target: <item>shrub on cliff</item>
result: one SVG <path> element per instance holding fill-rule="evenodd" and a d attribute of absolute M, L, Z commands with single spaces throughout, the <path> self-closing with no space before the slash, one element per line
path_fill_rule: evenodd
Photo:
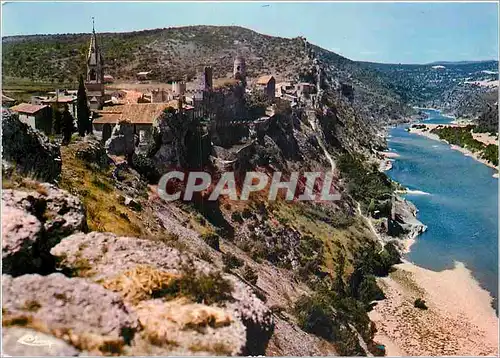
<path fill-rule="evenodd" d="M 316 335 L 334 343 L 340 355 L 347 356 L 362 356 L 366 354 L 360 345 L 357 334 L 351 327 L 351 324 L 365 338 L 370 339 L 370 321 L 363 308 L 354 300 L 350 298 L 338 298 L 330 291 L 325 290 L 316 293 L 311 296 L 301 296 L 294 306 L 294 311 L 297 318 L 299 326 L 305 331 Z"/>
<path fill-rule="evenodd" d="M 249 282 L 250 283 L 254 285 L 256 284 L 258 279 L 258 275 L 256 271 L 251 267 L 247 265 L 246 264 L 243 270 L 243 278 Z"/>
<path fill-rule="evenodd" d="M 364 303 L 368 307 L 371 302 L 384 299 L 385 296 L 381 288 L 377 284 L 375 276 L 371 275 L 367 275 L 363 280 L 359 286 L 358 290 L 359 300 Z"/>
<path fill-rule="evenodd" d="M 238 268 L 242 266 L 243 266 L 243 261 L 231 253 L 227 253 L 223 254 L 222 259 L 224 266 L 224 270 L 226 271 L 230 271 L 231 269 Z"/>
<path fill-rule="evenodd" d="M 379 172 L 377 168 L 371 167 L 366 167 L 364 163 L 365 161 L 364 157 L 358 155 L 354 156 L 348 153 L 341 154 L 337 161 L 339 169 L 346 180 L 349 193 L 358 201 L 362 203 L 364 207 L 368 207 L 373 199 L 376 205 L 376 200 L 384 200 L 391 196 L 395 189 L 394 185 L 385 173 Z"/>
<path fill-rule="evenodd" d="M 417 298 L 414 303 L 414 305 L 415 307 L 423 310 L 427 310 L 428 308 L 426 304 L 425 305 L 425 300 L 423 300 L 419 298 Z"/>
<path fill-rule="evenodd" d="M 151 159 L 143 155 L 133 153 L 130 165 L 150 183 L 153 184 L 157 184 L 161 176 Z"/>
<path fill-rule="evenodd" d="M 218 251 L 220 250 L 219 237 L 220 236 L 215 233 L 209 232 L 201 235 L 201 237 L 205 243 L 211 247 L 212 248 Z"/>

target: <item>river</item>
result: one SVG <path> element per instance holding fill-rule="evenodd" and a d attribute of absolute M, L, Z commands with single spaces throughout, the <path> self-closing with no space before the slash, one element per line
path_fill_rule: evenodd
<path fill-rule="evenodd" d="M 419 266 L 437 271 L 454 268 L 454 261 L 460 261 L 471 271 L 475 279 L 496 299 L 498 295 L 498 179 L 493 177 L 494 170 L 487 166 L 451 148 L 448 144 L 411 133 L 404 129 L 409 125 L 402 125 L 390 130 L 388 141 L 389 150 L 400 155 L 394 161 L 392 169 L 387 172 L 390 177 L 416 193 L 404 195 L 407 199 L 413 202 L 419 210 L 418 219 L 428 226 L 428 230 L 417 238 L 416 242 L 412 247 L 407 259 Z M 430 117 L 422 123 L 449 123 L 452 118 L 441 115 L 439 111 L 426 110 Z"/>

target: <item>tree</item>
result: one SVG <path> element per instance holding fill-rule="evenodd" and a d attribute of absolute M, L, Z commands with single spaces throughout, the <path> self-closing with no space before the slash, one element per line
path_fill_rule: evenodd
<path fill-rule="evenodd" d="M 90 111 L 88 106 L 87 97 L 82 75 L 80 75 L 79 82 L 79 86 L 77 94 L 77 113 L 78 131 L 80 136 L 91 133 L 91 125 L 89 117 L 90 117 Z"/>
<path fill-rule="evenodd" d="M 345 257 L 343 253 L 344 252 L 339 252 L 337 260 L 337 264 L 335 268 L 335 275 L 333 279 L 332 291 L 333 290 L 339 297 L 345 297 L 346 295 L 346 289 L 343 277 L 344 277 L 345 271 Z"/>
<path fill-rule="evenodd" d="M 72 135 L 74 130 L 74 119 L 70 112 L 69 111 L 68 105 L 65 105 L 65 108 L 63 113 L 62 114 L 62 119 L 61 124 L 63 136 L 63 144 L 69 144 Z"/>

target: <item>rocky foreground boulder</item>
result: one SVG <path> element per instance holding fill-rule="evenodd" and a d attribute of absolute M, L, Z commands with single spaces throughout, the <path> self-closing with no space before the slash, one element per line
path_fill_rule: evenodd
<path fill-rule="evenodd" d="M 77 356 L 79 351 L 75 348 L 61 339 L 56 338 L 52 336 L 33 329 L 21 327 L 3 327 L 2 332 L 2 344 L 3 352 L 11 356 Z"/>
<path fill-rule="evenodd" d="M 2 111 L 2 167 L 4 175 L 8 175 L 15 172 L 35 178 L 42 181 L 51 182 L 56 181 L 60 177 L 62 165 L 60 150 L 58 145 L 50 143 L 47 137 L 40 132 L 35 130 L 27 124 L 20 121 L 18 116 L 7 111 Z"/>
<path fill-rule="evenodd" d="M 274 329 L 274 323 L 271 312 L 246 284 L 232 275 L 222 273 L 208 263 L 169 246 L 165 242 L 126 237 L 120 237 L 110 233 L 86 232 L 85 215 L 80 202 L 73 196 L 49 184 L 38 184 L 33 191 L 5 190 L 3 194 L 3 280 L 2 295 L 3 302 L 4 351 L 10 355 L 28 355 L 34 352 L 29 344 L 13 344 L 23 338 L 51 343 L 35 352 L 38 355 L 263 355 Z"/>
<path fill-rule="evenodd" d="M 7 325 L 22 322 L 26 326 L 65 340 L 78 349 L 105 353 L 110 352 L 118 353 L 125 344 L 130 342 L 139 326 L 137 318 L 123 303 L 118 294 L 108 291 L 98 284 L 92 283 L 80 278 L 68 278 L 58 272 L 47 276 L 41 276 L 37 274 L 24 275 L 14 278 L 6 275 L 2 276 L 3 323 Z"/>
<path fill-rule="evenodd" d="M 103 283 L 108 288 L 122 293 L 126 300 L 138 305 L 139 312 L 145 313 L 144 307 L 154 310 L 161 316 L 165 310 L 172 311 L 171 303 L 167 302 L 165 308 L 160 301 L 150 301 L 157 296 L 140 290 L 122 284 L 133 277 L 137 282 L 148 281 L 140 287 L 151 285 L 151 277 L 163 277 L 162 282 L 168 282 L 171 278 L 181 281 L 183 276 L 189 280 L 205 280 L 202 284 L 214 285 L 215 302 L 223 313 L 231 317 L 230 321 L 235 322 L 231 331 L 235 334 L 241 334 L 238 324 L 244 324 L 246 340 L 242 341 L 233 337 L 229 340 L 234 343 L 226 346 L 226 354 L 249 354 L 254 355 L 263 354 L 274 328 L 271 312 L 246 284 L 228 274 L 219 276 L 212 266 L 205 262 L 181 252 L 160 242 L 127 237 L 120 237 L 113 234 L 92 232 L 88 234 L 75 234 L 63 240 L 51 250 L 51 254 L 55 257 L 61 269 L 74 271 L 94 281 Z M 155 288 L 148 291 L 168 291 L 175 288 L 170 287 Z M 157 322 L 148 317 L 147 322 Z"/>
<path fill-rule="evenodd" d="M 7 189 L 2 191 L 2 265 L 3 273 L 14 275 L 37 272 L 43 272 L 52 268 L 52 261 L 49 253 L 50 249 L 64 237 L 76 232 L 87 230 L 86 216 L 84 208 L 80 200 L 66 191 L 58 188 L 51 184 L 32 182 L 33 189 L 17 190 Z"/>

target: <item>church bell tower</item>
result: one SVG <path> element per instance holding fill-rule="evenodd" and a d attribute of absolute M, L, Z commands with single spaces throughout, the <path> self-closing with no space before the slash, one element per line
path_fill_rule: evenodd
<path fill-rule="evenodd" d="M 102 54 L 96 36 L 94 23 L 94 19 L 92 17 L 93 27 L 87 58 L 87 68 L 85 85 L 87 90 L 87 96 L 89 100 L 91 109 L 101 109 L 104 103 L 105 92 L 104 89 L 104 63 Z"/>

